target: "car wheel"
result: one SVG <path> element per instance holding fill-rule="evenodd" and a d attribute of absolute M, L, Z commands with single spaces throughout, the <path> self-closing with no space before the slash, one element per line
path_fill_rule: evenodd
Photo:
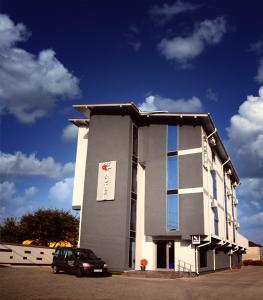
<path fill-rule="evenodd" d="M 78 267 L 76 273 L 77 278 L 78 277 L 82 277 L 83 275 L 82 271 L 80 267 Z"/>
<path fill-rule="evenodd" d="M 52 269 L 52 270 L 54 274 L 58 274 L 59 272 L 59 270 L 57 266 L 55 264 Z"/>

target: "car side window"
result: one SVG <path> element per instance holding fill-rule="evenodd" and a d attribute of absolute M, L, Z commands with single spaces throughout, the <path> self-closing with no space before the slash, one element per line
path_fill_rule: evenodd
<path fill-rule="evenodd" d="M 74 259 L 74 255 L 72 250 L 71 249 L 67 249 L 69 250 L 66 250 L 66 255 L 64 256 L 68 259 Z"/>

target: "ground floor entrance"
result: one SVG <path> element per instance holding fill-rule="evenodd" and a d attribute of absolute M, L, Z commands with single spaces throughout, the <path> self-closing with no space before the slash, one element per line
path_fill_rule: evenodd
<path fill-rule="evenodd" d="M 157 254 L 156 257 L 157 260 L 156 265 L 157 269 L 174 269 L 174 241 L 156 241 Z"/>

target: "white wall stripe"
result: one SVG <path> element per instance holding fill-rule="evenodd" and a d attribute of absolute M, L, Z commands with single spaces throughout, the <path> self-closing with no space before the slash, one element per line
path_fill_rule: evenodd
<path fill-rule="evenodd" d="M 178 155 L 185 155 L 198 153 L 202 153 L 202 147 L 198 148 L 195 148 L 183 150 L 178 150 Z"/>
<path fill-rule="evenodd" d="M 196 187 L 198 188 L 194 188 L 180 189 L 178 190 L 178 194 L 186 194 L 199 193 L 203 192 L 203 187 Z"/>

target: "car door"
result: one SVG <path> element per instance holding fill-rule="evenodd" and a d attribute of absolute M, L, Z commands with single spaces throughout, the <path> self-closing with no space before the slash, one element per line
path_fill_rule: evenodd
<path fill-rule="evenodd" d="M 72 249 L 67 249 L 65 252 L 65 261 L 64 265 L 65 267 L 65 271 L 69 273 L 74 273 L 76 269 L 76 257 Z"/>

